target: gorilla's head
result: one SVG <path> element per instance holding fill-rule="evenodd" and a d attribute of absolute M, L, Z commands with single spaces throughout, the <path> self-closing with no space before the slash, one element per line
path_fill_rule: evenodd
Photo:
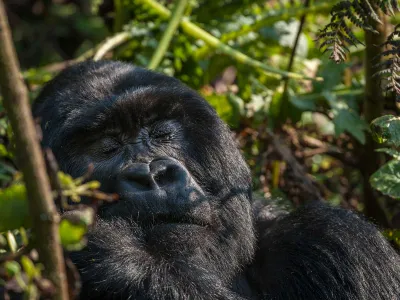
<path fill-rule="evenodd" d="M 229 280 L 245 265 L 249 262 L 254 252 L 254 236 L 251 215 L 251 176 L 227 126 L 221 121 L 210 105 L 195 92 L 175 79 L 119 62 L 87 62 L 67 69 L 47 85 L 39 97 L 34 108 L 34 115 L 41 119 L 44 146 L 52 149 L 62 170 L 74 176 L 84 175 L 90 163 L 95 166 L 92 178 L 101 182 L 102 191 L 120 194 L 119 202 L 103 207 L 100 211 L 100 218 L 90 235 L 87 249 L 77 254 L 75 260 L 87 285 L 99 293 L 110 290 L 114 293 L 132 292 L 144 288 L 151 294 L 159 293 L 155 286 L 161 279 L 164 285 L 172 277 L 203 277 L 204 285 L 212 291 L 212 285 L 220 285 Z M 165 295 L 177 293 L 174 289 L 181 291 L 202 287 L 183 286 L 166 288 L 162 291 Z M 121 281 L 126 281 L 125 287 L 121 288 Z"/>

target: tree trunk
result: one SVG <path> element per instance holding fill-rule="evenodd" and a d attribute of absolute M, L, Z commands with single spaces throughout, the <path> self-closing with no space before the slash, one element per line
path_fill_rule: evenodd
<path fill-rule="evenodd" d="M 366 49 L 365 64 L 365 75 L 366 81 L 365 92 L 365 96 L 363 104 L 363 111 L 366 122 L 370 124 L 372 120 L 382 115 L 384 104 L 384 100 L 383 93 L 379 78 L 372 78 L 373 74 L 377 71 L 374 65 L 379 61 L 375 59 L 381 52 L 380 45 L 386 41 L 387 33 L 387 17 L 377 8 L 376 10 L 379 14 L 382 25 L 371 19 L 373 26 L 380 34 L 373 33 L 369 31 L 365 32 Z M 364 211 L 366 215 L 376 221 L 380 226 L 388 227 L 389 223 L 384 209 L 382 205 L 379 201 L 378 194 L 371 186 L 369 182 L 370 176 L 381 166 L 381 155 L 375 151 L 376 147 L 371 135 L 368 133 L 365 145 L 362 145 L 360 150 L 361 154 L 361 169 L 363 177 L 363 190 L 365 210 Z"/>

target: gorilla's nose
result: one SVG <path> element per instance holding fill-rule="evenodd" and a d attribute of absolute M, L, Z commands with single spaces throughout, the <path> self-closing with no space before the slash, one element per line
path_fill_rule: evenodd
<path fill-rule="evenodd" d="M 122 172 L 121 180 L 125 181 L 125 186 L 128 185 L 131 192 L 140 191 L 146 191 L 158 189 L 163 189 L 183 187 L 189 183 L 189 174 L 185 167 L 179 162 L 171 158 L 157 158 L 149 164 L 143 163 L 135 163 L 131 165 Z"/>

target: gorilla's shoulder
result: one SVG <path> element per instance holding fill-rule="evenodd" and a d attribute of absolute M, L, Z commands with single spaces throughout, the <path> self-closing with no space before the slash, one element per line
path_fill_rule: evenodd
<path fill-rule="evenodd" d="M 400 274 L 400 258 L 381 234 L 376 226 L 369 222 L 362 216 L 352 211 L 327 205 L 319 202 L 314 202 L 299 208 L 288 214 L 281 214 L 272 222 L 267 219 L 269 226 L 256 226 L 262 230 L 257 233 L 259 237 L 257 250 L 253 265 L 254 276 L 251 281 L 256 282 L 262 287 L 263 293 L 269 295 L 273 299 L 284 299 L 275 293 L 280 292 L 277 287 L 284 283 L 289 288 L 285 290 L 286 299 L 296 299 L 300 295 L 308 295 L 306 299 L 375 299 L 378 294 L 384 299 L 398 299 L 393 297 L 399 293 L 400 285 L 400 277 L 393 274 Z"/>

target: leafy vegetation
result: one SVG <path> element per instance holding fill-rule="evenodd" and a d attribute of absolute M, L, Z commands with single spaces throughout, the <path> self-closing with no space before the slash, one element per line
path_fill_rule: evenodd
<path fill-rule="evenodd" d="M 323 41 L 320 47 L 324 49 L 324 52 L 329 51 L 331 52 L 331 58 L 336 62 L 342 62 L 346 60 L 346 51 L 350 52 L 348 46 L 353 45 L 363 44 L 356 36 L 353 32 L 350 26 L 353 25 L 365 30 L 376 32 L 376 30 L 371 23 L 371 19 L 376 22 L 381 23 L 382 21 L 377 10 L 378 6 L 385 15 L 394 15 L 399 9 L 399 4 L 397 1 L 385 0 L 346 0 L 340 2 L 333 7 L 331 13 L 332 15 L 330 23 L 321 30 L 319 38 L 323 40 Z"/>
<path fill-rule="evenodd" d="M 23 70 L 23 75 L 33 101 L 42 86 L 66 66 L 85 59 L 120 59 L 176 77 L 201 93 L 231 127 L 252 171 L 255 194 L 265 198 L 274 197 L 279 205 L 294 207 L 311 200 L 323 198 L 332 204 L 362 211 L 387 228 L 386 236 L 396 244 L 400 236 L 396 228 L 400 228 L 400 151 L 400 120 L 397 116 L 400 91 L 399 74 L 399 2 L 390 0 L 305 1 L 297 0 L 206 0 L 174 1 L 136 0 L 49 1 L 45 4 L 37 0 L 21 5 L 7 4 L 14 40 Z M 51 294 L 52 286 L 42 275 L 40 260 L 34 250 L 26 192 L 14 158 L 15 147 L 14 138 L 2 105 L 0 105 L 0 287 L 5 286 L 7 291 L 25 291 L 30 299 L 37 299 L 38 294 Z M 79 204 L 61 220 L 60 233 L 62 244 L 69 252 L 84 247 L 84 234 L 94 221 L 97 204 L 115 199 L 114 195 L 105 195 L 98 191 L 98 182 L 86 182 L 86 177 L 75 179 L 59 171 L 50 158 L 49 176 L 52 180 L 53 193 L 59 210 L 71 210 L 71 201 Z M 383 205 L 382 214 L 378 216 L 366 208 L 370 200 Z M 79 202 L 81 197 L 92 199 L 94 209 Z M 371 88 L 370 83 L 382 82 L 382 88 Z M 377 151 L 371 136 L 383 147 Z M 366 192 L 366 184 L 379 192 Z M 373 60 L 369 55 L 371 47 L 375 47 Z M 372 171 L 366 171 L 365 166 L 372 166 Z M 364 99 L 379 99 L 373 103 Z"/>

